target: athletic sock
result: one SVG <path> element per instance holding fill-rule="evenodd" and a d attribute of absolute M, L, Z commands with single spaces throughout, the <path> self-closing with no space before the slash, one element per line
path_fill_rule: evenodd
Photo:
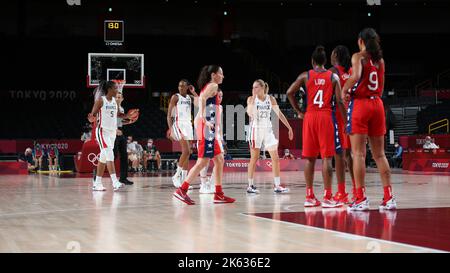
<path fill-rule="evenodd" d="M 216 185 L 215 188 L 215 193 L 218 194 L 223 194 L 222 186 L 220 185 Z"/>
<path fill-rule="evenodd" d="M 345 186 L 345 181 L 343 182 L 338 182 L 338 192 L 344 194 L 345 192 L 345 188 L 346 184 Z"/>
<path fill-rule="evenodd" d="M 96 176 L 95 183 L 97 184 L 101 184 L 102 182 L 102 177 L 100 176 Z"/>
<path fill-rule="evenodd" d="M 325 188 L 324 191 L 324 198 L 327 199 L 331 199 L 332 197 L 332 189 L 331 187 L 329 188 Z"/>
<path fill-rule="evenodd" d="M 179 166 L 177 166 L 176 174 L 174 175 L 180 175 L 181 171 L 182 173 L 182 168 Z"/>
<path fill-rule="evenodd" d="M 116 174 L 114 173 L 112 174 L 110 174 L 111 179 L 114 184 L 120 183 L 117 178 Z"/>
<path fill-rule="evenodd" d="M 180 189 L 186 193 L 188 191 L 189 187 L 189 183 L 186 181 L 184 181 L 180 188 L 182 188 Z"/>
<path fill-rule="evenodd" d="M 357 200 L 361 200 L 365 199 L 365 187 L 360 187 L 362 188 L 357 188 L 356 190 L 356 194 Z"/>
<path fill-rule="evenodd" d="M 392 195 L 392 190 L 391 185 L 387 186 L 386 186 L 382 189 L 384 189 L 384 200 L 388 200 L 391 199 Z"/>
<path fill-rule="evenodd" d="M 188 172 L 188 170 L 182 170 L 181 173 L 181 181 L 184 181 L 186 179 Z"/>
<path fill-rule="evenodd" d="M 254 179 L 252 178 L 248 178 L 248 184 L 249 186 L 254 185 Z"/>
<path fill-rule="evenodd" d="M 311 187 L 307 187 L 306 190 L 306 197 L 308 198 L 312 198 L 316 197 L 314 195 L 313 188 Z"/>
<path fill-rule="evenodd" d="M 274 177 L 274 183 L 276 187 L 279 187 L 280 185 L 280 177 Z"/>

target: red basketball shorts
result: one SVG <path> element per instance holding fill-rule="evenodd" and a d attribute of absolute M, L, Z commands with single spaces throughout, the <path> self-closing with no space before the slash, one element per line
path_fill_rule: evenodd
<path fill-rule="evenodd" d="M 302 157 L 311 157 L 315 158 L 320 154 L 321 158 L 326 158 L 334 156 L 336 152 L 336 134 L 337 136 L 336 126 L 333 121 L 332 113 L 328 111 L 323 111 L 319 112 L 307 112 L 305 115 L 303 125 L 303 140 Z"/>
<path fill-rule="evenodd" d="M 373 98 L 355 98 L 350 102 L 347 115 L 347 127 L 346 129 L 348 134 L 364 134 L 370 136 L 381 136 L 385 135 L 386 131 L 385 113 L 383 104 L 382 100 L 378 96 Z"/>
<path fill-rule="evenodd" d="M 345 130 L 346 124 L 347 115 L 345 115 L 345 118 L 344 118 L 339 110 L 336 110 L 336 122 L 338 126 L 338 131 L 340 143 L 341 143 L 341 147 L 344 149 L 350 149 L 351 147 L 350 140 L 348 135 Z"/>

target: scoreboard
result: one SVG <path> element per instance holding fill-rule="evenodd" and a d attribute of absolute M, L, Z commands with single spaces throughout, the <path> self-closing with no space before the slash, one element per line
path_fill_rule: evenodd
<path fill-rule="evenodd" d="M 113 46 L 121 46 L 124 41 L 124 21 L 122 20 L 105 20 L 104 23 L 104 41 L 106 45 Z"/>

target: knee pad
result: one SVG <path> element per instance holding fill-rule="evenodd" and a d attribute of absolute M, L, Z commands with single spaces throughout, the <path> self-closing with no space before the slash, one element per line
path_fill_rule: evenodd
<path fill-rule="evenodd" d="M 105 164 L 106 164 L 107 159 L 106 156 L 106 150 L 104 149 L 102 149 L 100 153 L 99 162 Z"/>
<path fill-rule="evenodd" d="M 107 149 L 103 149 L 105 150 L 106 160 L 107 161 L 114 161 L 114 153 L 112 148 L 105 148 Z"/>

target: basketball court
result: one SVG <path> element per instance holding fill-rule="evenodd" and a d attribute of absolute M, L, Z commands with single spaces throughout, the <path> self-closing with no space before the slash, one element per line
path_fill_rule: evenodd
<path fill-rule="evenodd" d="M 370 172 L 367 176 L 367 189 L 371 204 L 371 212 L 347 212 L 345 208 L 331 209 L 312 208 L 307 210 L 303 206 L 305 185 L 302 172 L 283 172 L 281 179 L 292 191 L 278 196 L 272 192 L 272 180 L 266 173 L 257 173 L 255 179 L 261 191 L 261 195 L 246 195 L 246 173 L 226 173 L 224 179 L 224 190 L 238 201 L 233 204 L 213 204 L 211 194 L 198 194 L 198 181 L 191 192 L 191 197 L 198 203 L 190 207 L 172 197 L 173 189 L 170 174 L 132 178 L 136 185 L 129 186 L 121 192 L 112 192 L 110 183 L 104 183 L 107 188 L 107 192 L 92 192 L 92 178 L 72 175 L 2 176 L 2 190 L 0 194 L 0 252 L 170 252 L 182 253 L 211 252 L 268 253 L 301 252 L 446 252 L 450 250 L 450 186 L 450 176 L 400 173 L 393 174 L 393 182 L 399 206 L 397 211 L 379 212 L 377 207 L 382 195 L 378 173 Z M 315 187 L 318 197 L 322 190 L 320 173 L 316 171 L 317 182 Z"/>
<path fill-rule="evenodd" d="M 6 69 L 0 89 L 0 100 L 6 113 L 0 124 L 0 253 L 125 253 L 230 254 L 313 253 L 450 253 L 450 78 L 448 1 L 328 0 L 307 1 L 245 0 L 215 1 L 211 0 L 99 1 L 90 0 L 32 1 L 21 0 L 4 2 L 5 23 L 0 32 L 3 49 L 1 59 Z M 351 146 L 367 155 L 354 164 L 362 174 L 364 162 L 367 167 L 365 193 L 370 201 L 370 210 L 364 211 L 364 186 L 362 180 L 353 185 L 347 162 L 341 161 L 341 171 L 346 173 L 346 189 L 340 185 L 338 198 L 332 199 L 338 189 L 335 158 L 333 162 L 332 194 L 326 199 L 337 207 L 355 187 L 353 211 L 347 209 L 349 204 L 334 208 L 322 208 L 306 186 L 305 171 L 308 158 L 317 158 L 313 188 L 317 199 L 323 202 L 322 159 Z M 224 160 L 222 187 L 205 182 L 214 194 L 200 194 L 200 177 L 187 181 L 196 161 L 212 155 Z M 385 172 L 383 185 L 371 151 L 384 149 L 390 165 L 393 195 Z M 280 177 L 272 175 L 273 161 L 265 155 L 269 147 L 280 156 Z M 303 124 L 308 107 L 315 113 L 331 113 L 323 120 Z M 356 137 L 344 147 L 344 128 Z M 247 172 L 249 164 L 256 164 L 254 182 Z M 376 156 L 381 170 L 388 170 L 383 156 Z M 357 115 L 361 116 L 360 131 L 352 132 Z M 190 183 L 193 188 L 187 191 L 196 204 L 191 206 L 185 192 Z M 388 210 L 378 210 L 384 194 Z M 371 146 L 364 145 L 363 135 L 371 135 Z M 342 109 L 339 130 L 334 114 Z M 197 115 L 199 100 L 205 114 Z M 376 112 L 366 107 L 377 101 Z M 193 128 L 200 119 L 204 130 Z M 305 262 L 294 258 L 290 262 L 295 265 Z M 103 176 L 103 167 L 99 160 L 109 165 Z M 302 156 L 310 149 L 312 155 Z"/>

